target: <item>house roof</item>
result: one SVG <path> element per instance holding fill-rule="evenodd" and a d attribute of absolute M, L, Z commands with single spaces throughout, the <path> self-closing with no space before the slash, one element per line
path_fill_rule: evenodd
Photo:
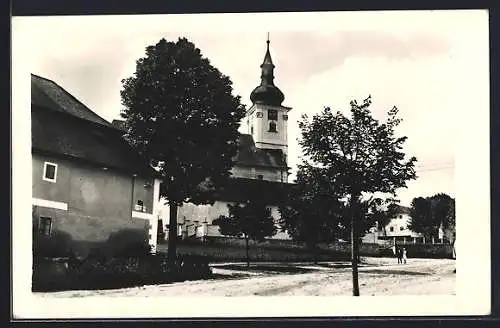
<path fill-rule="evenodd" d="M 286 160 L 283 152 L 278 149 L 264 149 L 256 147 L 252 136 L 248 134 L 241 134 L 239 138 L 239 147 L 238 152 L 234 160 L 236 161 L 236 165 L 240 165 L 257 167 L 287 168 Z"/>
<path fill-rule="evenodd" d="M 397 206 L 397 210 L 398 214 L 410 214 L 410 208 L 405 206 L 399 205 L 395 205 Z"/>
<path fill-rule="evenodd" d="M 31 103 L 34 105 L 69 114 L 76 117 L 109 127 L 111 124 L 91 110 L 72 95 L 56 83 L 48 79 L 32 74 L 31 75 Z"/>
<path fill-rule="evenodd" d="M 31 112 L 32 118 L 32 148 L 33 152 L 45 153 L 79 160 L 103 167 L 112 168 L 129 173 L 135 173 L 143 175 L 152 176 L 155 172 L 138 153 L 131 148 L 119 131 L 86 107 L 55 83 L 50 83 L 45 79 L 32 75 L 32 108 Z M 39 87 L 40 80 L 45 87 L 50 86 L 52 95 L 60 95 L 52 98 Z"/>

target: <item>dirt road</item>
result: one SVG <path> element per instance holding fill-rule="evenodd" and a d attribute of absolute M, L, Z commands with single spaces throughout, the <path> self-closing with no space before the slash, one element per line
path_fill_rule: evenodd
<path fill-rule="evenodd" d="M 293 265 L 294 270 L 298 270 L 302 273 L 283 273 L 255 266 L 249 273 L 243 266 L 233 265 L 218 265 L 213 268 L 219 279 L 186 282 L 163 285 L 147 286 L 114 290 L 86 291 L 73 291 L 49 293 L 38 293 L 39 296 L 50 297 L 120 296 L 136 296 L 145 297 L 168 296 L 326 296 L 351 295 L 351 270 L 347 263 L 324 263 L 316 265 Z M 396 264 L 394 259 L 366 258 L 359 270 L 360 295 L 384 296 L 389 295 L 455 295 L 455 260 L 410 259 L 406 265 Z"/>

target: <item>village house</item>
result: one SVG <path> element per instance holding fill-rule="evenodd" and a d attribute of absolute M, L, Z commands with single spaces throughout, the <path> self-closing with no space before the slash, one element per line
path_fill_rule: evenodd
<path fill-rule="evenodd" d="M 410 243 L 423 243 L 424 241 L 423 235 L 419 233 L 413 231 L 409 228 L 411 220 L 410 213 L 410 208 L 403 206 L 398 206 L 398 210 L 395 216 L 389 222 L 385 227 L 381 226 L 377 226 L 371 233 L 376 237 L 376 242 L 380 243 L 389 242 L 393 244 L 403 243 L 401 244 Z M 369 240 L 369 236 L 365 236 L 365 240 Z"/>
<path fill-rule="evenodd" d="M 438 231 L 438 236 L 427 240 L 422 233 L 415 232 L 410 229 L 411 218 L 410 213 L 410 208 L 403 206 L 398 206 L 398 210 L 395 216 L 389 222 L 386 226 L 379 226 L 378 224 L 367 232 L 362 239 L 364 243 L 375 243 L 392 245 L 397 244 L 444 243 L 450 243 L 454 238 L 454 231 L 453 227 L 449 229 L 444 229 L 442 225 L 440 227 Z"/>
<path fill-rule="evenodd" d="M 54 247 L 57 254 L 73 254 L 79 257 L 87 256 L 93 249 L 105 247 L 126 247 L 127 243 L 148 242 L 155 251 L 156 241 L 157 220 L 160 180 L 156 178 L 157 173 L 135 152 L 122 137 L 121 131 L 99 116 L 54 82 L 36 75 L 31 75 L 32 168 L 32 199 L 34 247 Z"/>

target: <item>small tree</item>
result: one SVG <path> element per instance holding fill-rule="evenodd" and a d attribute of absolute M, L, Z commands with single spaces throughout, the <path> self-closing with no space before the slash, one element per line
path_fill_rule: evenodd
<path fill-rule="evenodd" d="M 201 204 L 214 202 L 214 190 L 228 180 L 233 163 L 233 158 L 237 152 L 238 128 L 245 112 L 244 106 L 240 102 L 240 96 L 232 96 L 232 85 L 231 80 L 210 64 L 209 60 L 203 57 L 199 49 L 185 38 L 179 38 L 177 42 L 168 42 L 162 38 L 156 45 L 146 47 L 146 56 L 137 60 L 136 70 L 133 76 L 123 80 L 121 95 L 124 108 L 121 114 L 126 120 L 126 138 L 163 176 L 160 195 L 166 198 L 170 208 L 168 248 L 168 258 L 171 264 L 175 261 L 177 232 L 177 207 L 186 202 Z"/>
<path fill-rule="evenodd" d="M 302 129 L 300 142 L 304 155 L 321 170 L 323 176 L 327 177 L 329 182 L 346 201 L 347 212 L 350 218 L 351 234 L 353 285 L 353 296 L 359 296 L 358 269 L 357 264 L 359 256 L 359 239 L 358 222 L 363 220 L 364 213 L 361 202 L 363 195 L 377 192 L 395 194 L 395 190 L 402 187 L 406 187 L 407 180 L 416 178 L 414 169 L 415 157 L 405 159 L 405 154 L 401 151 L 407 137 L 395 137 L 395 129 L 401 120 L 397 118 L 398 109 L 394 107 L 389 111 L 387 121 L 382 123 L 372 117 L 369 108 L 371 101 L 371 97 L 367 97 L 360 106 L 356 101 L 351 101 L 351 117 L 347 117 L 340 112 L 335 113 L 328 107 L 318 114 L 314 115 L 311 121 L 304 115 L 298 125 Z"/>
<path fill-rule="evenodd" d="M 321 171 L 314 167 L 300 164 L 297 173 L 296 184 L 279 208 L 281 216 L 280 221 L 280 225 L 294 240 L 304 242 L 306 246 L 313 249 L 321 242 L 333 242 L 339 234 L 340 235 L 342 216 L 343 205 L 339 198 L 326 179 L 321 175 Z"/>
<path fill-rule="evenodd" d="M 249 240 L 262 241 L 267 237 L 274 235 L 277 230 L 270 209 L 264 203 L 257 201 L 248 202 L 244 203 L 239 203 L 234 205 L 228 204 L 229 214 L 228 216 L 221 216 L 217 219 L 213 221 L 213 225 L 218 225 L 220 233 L 224 235 L 233 236 L 245 239 L 245 247 L 247 263 L 248 268 L 250 263 L 249 254 Z"/>
<path fill-rule="evenodd" d="M 383 198 L 374 198 L 369 205 L 368 216 L 371 219 L 367 221 L 370 223 L 370 227 L 376 224 L 383 232 L 385 237 L 387 234 L 386 227 L 390 222 L 397 215 L 398 209 L 398 200 L 393 198 L 381 199 Z"/>
<path fill-rule="evenodd" d="M 454 227 L 455 219 L 454 203 L 454 199 L 448 195 L 443 193 L 438 193 L 430 198 L 433 221 L 438 224 L 438 232 L 441 227 L 444 232 L 451 227 Z"/>

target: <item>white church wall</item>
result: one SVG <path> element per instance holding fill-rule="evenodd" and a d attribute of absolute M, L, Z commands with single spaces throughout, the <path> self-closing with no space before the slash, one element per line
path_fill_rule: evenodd
<path fill-rule="evenodd" d="M 200 223 L 206 222 L 210 224 L 221 215 L 229 215 L 228 206 L 228 202 L 217 201 L 212 205 L 195 205 L 190 203 L 186 203 L 179 207 L 178 214 L 178 223 L 184 223 L 188 221 L 192 223 L 196 221 Z"/>
<path fill-rule="evenodd" d="M 184 204 L 178 208 L 178 216 L 177 214 L 178 224 L 193 223 L 198 223 L 198 225 L 202 225 L 206 221 L 208 225 L 212 225 L 212 222 L 220 216 L 229 214 L 228 208 L 228 204 L 235 204 L 223 201 L 217 201 L 212 205 L 196 205 L 189 203 Z M 278 228 L 278 232 L 273 236 L 269 237 L 272 239 L 290 239 L 290 236 L 286 232 L 282 232 L 279 226 L 280 213 L 279 212 L 278 207 L 273 205 L 274 206 L 270 206 L 272 215 Z M 169 210 L 168 205 L 164 205 L 159 213 L 165 227 L 169 222 Z M 218 232 L 218 228 L 213 226 L 209 226 L 209 235 L 220 235 Z"/>
<path fill-rule="evenodd" d="M 257 168 L 248 167 L 244 166 L 234 166 L 231 172 L 233 177 L 239 178 L 258 179 L 258 175 L 262 175 L 263 180 L 274 181 L 281 182 L 281 172 L 275 169 Z M 285 183 L 286 181 L 286 176 L 284 172 L 283 177 Z"/>

